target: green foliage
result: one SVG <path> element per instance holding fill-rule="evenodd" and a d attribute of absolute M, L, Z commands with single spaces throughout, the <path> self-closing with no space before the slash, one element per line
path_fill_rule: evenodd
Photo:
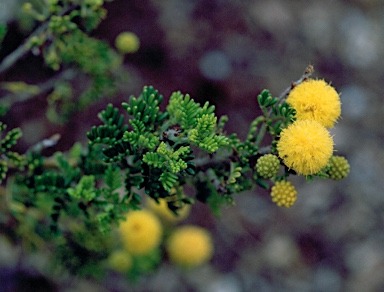
<path fill-rule="evenodd" d="M 237 179 L 237 178 L 241 177 L 241 174 L 242 168 L 238 166 L 237 165 L 236 167 L 234 163 L 230 163 L 230 168 L 229 175 L 227 181 L 230 184 L 235 184 Z"/>
<path fill-rule="evenodd" d="M 272 106 L 276 104 L 279 100 L 278 98 L 273 98 L 269 91 L 264 89 L 257 97 L 257 100 L 261 109 L 264 109 Z"/>
<path fill-rule="evenodd" d="M 214 114 L 215 106 L 210 106 L 207 101 L 202 108 L 199 103 L 194 102 L 187 93 L 185 96 L 179 92 L 176 92 L 171 95 L 167 111 L 169 113 L 170 123 L 180 125 L 181 129 L 180 133 L 181 137 L 185 136 L 189 143 L 198 147 L 205 151 L 212 153 L 216 151 L 221 147 L 229 145 L 228 139 L 224 136 L 216 133 L 218 128 L 216 124 L 217 118 Z"/>
<path fill-rule="evenodd" d="M 7 26 L 4 24 L 0 24 L 0 45 L 7 32 Z"/>
<path fill-rule="evenodd" d="M 11 148 L 12 146 L 16 144 L 18 139 L 22 136 L 21 130 L 18 128 L 16 128 L 11 130 L 3 137 L 2 137 L 0 145 L 0 151 L 5 152 Z M 0 126 L 0 128 L 2 132 L 6 129 L 6 125 L 1 123 Z"/>
<path fill-rule="evenodd" d="M 171 172 L 165 171 L 160 175 L 159 180 L 162 184 L 163 188 L 167 191 L 170 192 L 172 187 L 174 187 L 178 180 L 178 179 L 177 175 Z"/>
<path fill-rule="evenodd" d="M 105 183 L 108 187 L 108 192 L 110 195 L 112 194 L 118 189 L 122 186 L 120 169 L 118 167 L 112 168 L 114 167 L 110 166 L 106 169 L 105 176 Z"/>
<path fill-rule="evenodd" d="M 51 104 L 51 108 L 59 109 L 61 104 L 62 115 L 69 116 L 72 112 L 85 108 L 93 102 L 105 96 L 112 96 L 115 92 L 115 71 L 120 65 L 121 61 L 121 57 L 116 53 L 105 43 L 90 37 L 76 27 L 72 29 L 73 26 L 62 24 L 58 24 L 59 28 L 67 27 L 70 33 L 62 32 L 54 37 L 55 41 L 49 46 L 43 48 L 43 54 L 45 61 L 52 69 L 57 70 L 62 66 L 79 68 L 82 72 L 92 80 L 91 84 L 80 96 L 76 102 L 64 102 L 60 99 Z M 52 34 L 57 34 L 58 32 L 52 30 Z M 93 62 L 88 62 L 91 57 Z M 54 89 L 57 91 L 61 89 Z M 71 24 L 75 25 L 72 21 Z"/>
<path fill-rule="evenodd" d="M 95 180 L 94 176 L 89 175 L 91 176 L 83 176 L 75 188 L 68 188 L 67 192 L 73 199 L 78 200 L 82 199 L 83 200 L 87 203 L 92 200 L 96 197 L 95 184 Z"/>
<path fill-rule="evenodd" d="M 1 122 L 0 123 L 0 184 L 6 177 L 7 173 L 9 169 L 14 168 L 21 170 L 24 168 L 27 162 L 26 157 L 15 152 L 9 150 L 17 143 L 17 140 L 21 138 L 22 134 L 20 128 L 14 128 L 7 132 L 6 133 L 7 125 Z"/>
<path fill-rule="evenodd" d="M 189 146 L 182 146 L 175 151 L 169 146 L 167 148 L 167 144 L 162 141 L 155 152 L 147 152 L 143 157 L 143 162 L 158 168 L 166 169 L 175 174 L 180 172 L 188 167 L 187 163 L 183 159 L 183 157 L 187 158 L 191 150 Z"/>
<path fill-rule="evenodd" d="M 105 42 L 89 36 L 88 33 L 97 27 L 100 22 L 106 15 L 106 10 L 102 7 L 105 1 L 101 0 L 78 0 L 74 1 L 46 1 L 42 3 L 38 1 L 28 2 L 23 5 L 24 15 L 41 24 L 25 42 L 25 48 L 32 50 L 36 54 L 41 54 L 46 65 L 55 71 L 62 71 L 45 85 L 54 90 L 48 97 L 48 103 L 47 116 L 51 122 L 60 123 L 65 123 L 73 113 L 87 107 L 92 103 L 104 97 L 113 96 L 116 92 L 117 85 L 121 71 L 122 56 L 116 52 Z M 72 89 L 66 81 L 76 79 L 83 79 L 83 84 L 90 84 L 82 88 L 81 92 L 75 92 L 78 97 L 74 100 L 75 96 Z"/>
<path fill-rule="evenodd" d="M 153 130 L 155 126 L 159 123 L 163 121 L 166 115 L 160 111 L 159 106 L 163 99 L 163 96 L 156 90 L 151 86 L 145 86 L 141 94 L 138 98 L 131 96 L 128 103 L 122 103 L 122 107 L 126 110 L 128 114 L 133 116 L 134 120 L 141 121 L 144 125 L 145 129 L 149 130 Z"/>

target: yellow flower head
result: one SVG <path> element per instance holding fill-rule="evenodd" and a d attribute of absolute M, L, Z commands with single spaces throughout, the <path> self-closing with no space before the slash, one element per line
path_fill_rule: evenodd
<path fill-rule="evenodd" d="M 178 210 L 178 215 L 175 215 L 168 207 L 167 201 L 164 199 L 159 199 L 159 203 L 152 199 L 148 199 L 147 203 L 150 210 L 154 212 L 161 219 L 168 223 L 175 223 L 184 219 L 189 215 L 190 211 L 190 205 L 186 204 Z"/>
<path fill-rule="evenodd" d="M 115 45 L 117 49 L 120 53 L 126 54 L 133 53 L 137 52 L 140 46 L 140 41 L 136 34 L 135 34 L 131 32 L 122 32 L 116 37 L 115 41 Z"/>
<path fill-rule="evenodd" d="M 167 246 L 166 247 L 170 260 L 179 265 L 186 268 L 191 268 L 196 267 L 210 260 L 213 254 L 213 245 L 211 237 L 207 230 L 196 226 L 188 225 L 179 228 L 172 234 L 167 242 Z"/>
<path fill-rule="evenodd" d="M 296 86 L 290 93 L 286 101 L 296 110 L 296 116 L 297 120 L 315 120 L 317 121 L 327 128 L 332 128 L 339 117 L 341 113 L 341 104 L 339 96 L 335 89 L 323 80 L 316 80 L 310 79 L 303 82 Z"/>
<path fill-rule="evenodd" d="M 127 216 L 127 220 L 120 223 L 119 229 L 122 239 L 124 245 L 127 251 L 134 255 L 144 255 L 149 253 L 155 248 L 159 246 L 161 240 L 162 234 L 162 227 L 160 222 L 156 216 L 149 211 L 145 210 L 131 211 Z"/>
<path fill-rule="evenodd" d="M 280 140 L 278 141 L 277 148 L 280 158 L 282 158 L 286 166 L 294 170 L 299 174 L 306 175 L 310 175 L 319 172 L 322 168 L 326 166 L 333 152 L 333 140 L 326 128 L 316 121 L 312 120 L 298 120 L 283 130 L 280 135 Z"/>
<path fill-rule="evenodd" d="M 108 261 L 109 266 L 114 270 L 118 272 L 123 273 L 128 271 L 131 269 L 133 264 L 133 260 L 131 254 L 125 250 L 119 250 L 114 252 L 109 256 Z"/>
<path fill-rule="evenodd" d="M 279 181 L 281 182 L 276 182 L 274 186 L 272 187 L 271 192 L 272 201 L 276 203 L 278 206 L 291 207 L 295 202 L 297 198 L 297 192 L 295 188 L 290 182 L 286 181 Z"/>

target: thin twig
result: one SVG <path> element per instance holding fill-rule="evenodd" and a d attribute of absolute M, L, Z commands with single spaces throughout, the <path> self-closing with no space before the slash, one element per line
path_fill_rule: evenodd
<path fill-rule="evenodd" d="M 30 48 L 30 42 L 33 37 L 37 36 L 46 30 L 48 26 L 48 22 L 45 22 L 32 33 L 21 45 L 10 54 L 4 58 L 2 62 L 0 64 L 0 74 L 5 72 L 6 71 L 15 64 L 18 60 L 22 58 L 29 52 Z"/>
<path fill-rule="evenodd" d="M 49 23 L 49 19 L 48 19 L 37 28 L 20 46 L 7 56 L 6 56 L 0 64 L 0 74 L 4 73 L 6 71 L 11 67 L 20 59 L 26 55 L 29 51 L 31 47 L 30 46 L 30 42 L 32 38 L 37 36 L 44 32 L 44 31 L 48 29 Z M 68 13 L 73 10 L 77 6 L 72 6 L 62 10 L 58 15 L 58 16 L 62 16 Z"/>
<path fill-rule="evenodd" d="M 294 82 L 282 92 L 278 98 L 279 99 L 278 103 L 280 103 L 286 99 L 286 98 L 294 87 L 306 80 L 314 73 L 314 69 L 313 65 L 308 65 L 302 76 L 296 81 Z M 267 127 L 266 123 L 263 123 L 257 136 L 257 141 L 256 139 L 255 145 L 259 147 L 266 133 Z M 270 108 L 267 115 L 266 116 L 267 120 L 271 116 L 272 112 L 272 108 Z"/>
<path fill-rule="evenodd" d="M 9 94 L 2 98 L 1 101 L 2 105 L 9 108 L 10 107 L 15 103 L 18 102 L 22 102 L 32 98 L 36 96 L 36 95 L 43 94 L 49 91 L 53 88 L 54 88 L 55 84 L 60 81 L 69 81 L 75 78 L 76 74 L 76 72 L 72 69 L 67 69 L 50 79 L 40 84 L 33 85 L 39 87 L 39 89 L 38 93 L 30 93 L 26 92 L 22 93 L 17 93 L 19 94 L 13 93 Z"/>
<path fill-rule="evenodd" d="M 31 147 L 29 151 L 34 152 L 40 152 L 44 149 L 56 145 L 61 137 L 61 135 L 59 134 L 55 134 L 50 137 L 39 142 L 33 146 Z"/>
<path fill-rule="evenodd" d="M 314 72 L 315 71 L 313 65 L 308 65 L 302 76 L 297 81 L 293 82 L 292 82 L 291 86 L 287 87 L 280 95 L 279 97 L 279 101 L 281 101 L 285 99 L 289 94 L 293 88 L 297 86 L 299 84 L 308 79 Z"/>

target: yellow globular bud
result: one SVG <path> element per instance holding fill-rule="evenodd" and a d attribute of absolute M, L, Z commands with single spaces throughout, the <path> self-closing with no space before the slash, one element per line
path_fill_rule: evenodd
<path fill-rule="evenodd" d="M 166 249 L 169 257 L 172 262 L 184 268 L 193 268 L 202 265 L 210 260 L 214 251 L 212 239 L 210 233 L 204 229 L 196 226 L 186 225 L 175 230 L 168 240 L 166 245 Z"/>
<path fill-rule="evenodd" d="M 185 204 L 180 208 L 177 211 L 177 215 L 172 212 L 168 207 L 167 201 L 164 199 L 159 199 L 159 203 L 152 199 L 148 199 L 147 202 L 148 208 L 156 214 L 161 219 L 167 223 L 175 223 L 180 221 L 184 219 L 189 215 L 190 211 L 190 205 L 186 204 Z"/>
<path fill-rule="evenodd" d="M 127 272 L 131 269 L 133 264 L 133 260 L 131 254 L 125 250 L 117 250 L 119 251 L 114 251 L 108 258 L 108 263 L 111 269 L 112 269 L 118 272 L 123 273 Z"/>
<path fill-rule="evenodd" d="M 116 37 L 115 41 L 115 45 L 117 49 L 120 53 L 125 54 L 133 53 L 137 52 L 140 46 L 140 41 L 137 35 L 131 32 L 122 32 Z"/>
<path fill-rule="evenodd" d="M 145 255 L 147 254 L 159 246 L 161 241 L 162 235 L 162 228 L 161 224 L 159 220 L 154 214 L 147 210 L 140 210 L 136 211 L 133 211 L 127 214 L 126 221 L 121 222 L 119 229 L 124 246 L 128 252 L 129 252 L 133 255 Z"/>
<path fill-rule="evenodd" d="M 327 128 L 332 128 L 339 117 L 341 113 L 341 104 L 339 95 L 333 87 L 323 80 L 317 80 L 309 79 L 301 83 L 292 89 L 286 101 L 296 110 L 296 120 L 314 120 L 320 123 Z"/>
<path fill-rule="evenodd" d="M 286 181 L 279 181 L 281 182 L 276 182 L 274 186 L 272 187 L 271 192 L 272 201 L 275 203 L 279 206 L 290 207 L 294 204 L 297 199 L 297 192 L 295 188 L 290 182 Z"/>
<path fill-rule="evenodd" d="M 326 166 L 333 153 L 333 148 L 334 142 L 327 129 L 318 122 L 314 120 L 298 120 L 283 130 L 280 135 L 280 138 L 277 144 L 277 148 L 280 158 L 282 158 L 285 165 L 294 170 L 299 174 L 306 175 L 316 174 L 323 168 Z"/>

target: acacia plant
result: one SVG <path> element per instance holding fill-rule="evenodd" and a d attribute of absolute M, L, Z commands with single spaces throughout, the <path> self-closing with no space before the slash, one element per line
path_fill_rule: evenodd
<path fill-rule="evenodd" d="M 318 178 L 339 180 L 347 176 L 350 167 L 344 157 L 334 155 L 334 143 L 328 129 L 333 127 L 341 113 L 339 95 L 335 89 L 323 80 L 311 79 L 314 67 L 308 66 L 303 75 L 277 98 L 265 89 L 256 96 L 262 113 L 250 123 L 247 137 L 243 141 L 235 133 L 227 134 L 225 130 L 226 116 L 216 117 L 215 106 L 207 102 L 199 104 L 190 95 L 179 92 L 173 92 L 163 110 L 159 109 L 165 98 L 153 86 L 145 86 L 139 96 L 131 96 L 117 108 L 110 103 L 99 114 L 100 123 L 90 128 L 87 134 L 88 142 L 85 146 L 77 143 L 67 152 L 57 152 L 51 157 L 42 156 L 42 149 L 56 145 L 58 136 L 51 137 L 31 147 L 24 153 L 13 152 L 12 148 L 23 134 L 21 128 L 8 129 L 5 121 L 0 123 L 0 179 L 3 186 L 1 190 L 1 226 L 7 236 L 32 250 L 50 246 L 57 261 L 73 272 L 83 271 L 106 258 L 111 251 L 110 232 L 128 213 L 141 208 L 145 196 L 157 202 L 165 200 L 169 209 L 176 214 L 184 206 L 198 201 L 208 204 L 216 215 L 222 205 L 233 205 L 233 195 L 246 190 L 255 190 L 255 195 L 260 188 L 270 190 L 271 200 L 279 206 L 291 207 L 297 199 L 297 193 L 290 180 L 290 176 L 301 175 L 310 180 Z M 43 59 L 46 65 L 57 72 L 52 79 L 38 86 L 17 82 L 7 82 L 2 85 L 9 93 L 0 101 L 3 116 L 14 103 L 45 93 L 47 97 L 47 118 L 53 122 L 65 123 L 75 111 L 83 109 L 104 96 L 113 96 L 122 71 L 122 52 L 132 52 L 138 49 L 138 39 L 129 34 L 119 40 L 119 51 L 88 35 L 106 15 L 102 0 L 44 0 L 38 5 L 28 2 L 23 5 L 24 13 L 30 15 L 38 25 L 17 49 L 4 58 L 0 65 L 0 73 L 5 72 L 26 54 L 32 53 Z M 72 87 L 72 81 L 80 76 L 88 78 L 90 86 L 78 94 Z M 6 25 L 2 25 L 1 34 L 6 36 Z"/>

